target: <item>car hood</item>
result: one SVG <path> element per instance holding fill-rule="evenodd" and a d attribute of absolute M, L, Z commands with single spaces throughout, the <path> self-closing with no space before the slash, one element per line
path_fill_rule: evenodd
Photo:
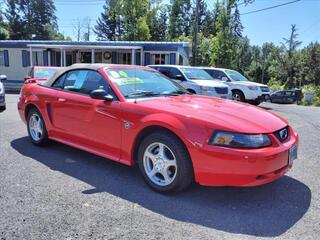
<path fill-rule="evenodd" d="M 221 81 L 215 80 L 190 80 L 200 86 L 215 87 L 227 87 L 229 86 L 225 84 L 220 82 Z"/>
<path fill-rule="evenodd" d="M 234 82 L 240 85 L 248 86 L 252 86 L 265 87 L 269 87 L 266 85 L 254 82 L 248 81 L 236 81 Z"/>
<path fill-rule="evenodd" d="M 137 104 L 154 110 L 157 113 L 162 112 L 169 113 L 170 115 L 183 117 L 185 122 L 187 119 L 199 121 L 198 122 L 214 129 L 219 128 L 225 130 L 247 133 L 270 133 L 278 130 L 288 125 L 286 120 L 264 109 L 247 104 L 234 101 L 203 96 L 187 95 L 182 95 L 180 96 L 146 99 L 137 101 Z"/>

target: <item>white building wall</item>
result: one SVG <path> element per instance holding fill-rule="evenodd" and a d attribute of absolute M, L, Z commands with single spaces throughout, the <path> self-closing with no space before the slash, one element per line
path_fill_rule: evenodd
<path fill-rule="evenodd" d="M 8 80 L 23 80 L 23 79 L 28 73 L 30 68 L 28 67 L 23 67 L 22 64 L 22 50 L 26 50 L 26 48 L 0 48 L 0 51 L 4 50 L 8 50 L 9 60 L 9 67 L 1 66 L 0 67 L 0 75 L 4 74 L 5 75 L 6 75 Z"/>

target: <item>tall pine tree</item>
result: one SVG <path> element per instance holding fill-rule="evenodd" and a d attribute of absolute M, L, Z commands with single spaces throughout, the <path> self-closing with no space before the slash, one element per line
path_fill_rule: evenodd
<path fill-rule="evenodd" d="M 121 15 L 121 1 L 117 0 L 106 0 L 106 2 L 104 6 L 103 7 L 104 11 L 102 12 L 100 17 L 98 18 L 94 31 L 97 36 L 98 41 L 99 40 L 121 40 L 123 36 L 122 37 L 123 31 L 123 23 Z"/>
<path fill-rule="evenodd" d="M 146 41 L 150 40 L 151 35 L 150 34 L 150 29 L 147 23 L 148 16 L 150 9 L 150 0 L 123 0 L 122 8 L 124 23 L 124 40 L 133 41 Z"/>
<path fill-rule="evenodd" d="M 5 15 L 8 22 L 8 27 L 10 39 L 33 39 L 48 40 L 52 39 L 54 35 L 57 31 L 57 19 L 55 13 L 56 9 L 53 0 L 7 0 L 7 7 Z"/>
<path fill-rule="evenodd" d="M 17 0 L 7 0 L 7 8 L 5 14 L 5 16 L 8 22 L 8 24 L 9 38 L 13 40 L 28 39 L 25 35 L 25 25 L 20 15 L 20 5 L 19 5 Z"/>
<path fill-rule="evenodd" d="M 172 0 L 171 8 L 170 12 L 169 21 L 169 38 L 173 40 L 178 38 L 179 37 L 183 36 L 188 37 L 191 33 L 191 1 L 189 0 Z"/>

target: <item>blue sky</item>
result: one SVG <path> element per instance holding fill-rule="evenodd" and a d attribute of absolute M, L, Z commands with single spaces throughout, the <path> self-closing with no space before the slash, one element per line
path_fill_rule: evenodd
<path fill-rule="evenodd" d="M 301 1 L 291 4 L 273 9 L 241 16 L 242 22 L 244 27 L 244 35 L 248 36 L 252 44 L 261 45 L 265 42 L 273 42 L 278 45 L 284 37 L 289 37 L 291 24 L 296 24 L 300 35 L 299 40 L 303 41 L 303 46 L 308 44 L 312 41 L 320 40 L 320 0 L 301 0 Z M 75 39 L 75 34 L 72 26 L 76 24 L 77 20 L 87 18 L 91 19 L 91 24 L 94 25 L 96 20 L 100 15 L 104 1 L 100 0 L 55 0 L 57 9 L 57 15 L 59 19 L 58 23 L 61 32 Z M 292 1 L 293 0 L 255 0 L 255 2 L 247 6 L 241 5 L 240 8 L 240 12 L 244 13 L 272 6 Z M 212 8 L 214 0 L 207 0 L 209 8 Z M 94 36 L 90 39 L 94 41 Z"/>

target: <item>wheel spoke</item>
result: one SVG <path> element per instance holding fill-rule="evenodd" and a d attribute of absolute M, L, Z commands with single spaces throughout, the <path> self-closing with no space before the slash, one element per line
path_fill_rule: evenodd
<path fill-rule="evenodd" d="M 164 157 L 165 156 L 164 151 L 165 148 L 164 145 L 165 144 L 159 143 L 159 150 L 158 154 L 160 157 Z"/>
<path fill-rule="evenodd" d="M 147 151 L 146 150 L 145 157 L 149 158 L 153 163 L 154 163 L 156 159 L 155 160 L 156 156 L 151 153 Z"/>
<path fill-rule="evenodd" d="M 165 185 L 166 184 L 167 184 L 171 182 L 171 179 L 168 173 L 167 169 L 164 169 L 161 173 L 164 178 Z"/>
<path fill-rule="evenodd" d="M 177 165 L 176 160 L 174 159 L 172 160 L 166 160 L 165 163 L 165 168 L 167 169 L 173 166 L 174 167 L 178 166 Z"/>
<path fill-rule="evenodd" d="M 153 169 L 149 172 L 147 172 L 147 175 L 150 177 L 148 178 L 152 178 L 157 172 L 154 166 Z"/>

